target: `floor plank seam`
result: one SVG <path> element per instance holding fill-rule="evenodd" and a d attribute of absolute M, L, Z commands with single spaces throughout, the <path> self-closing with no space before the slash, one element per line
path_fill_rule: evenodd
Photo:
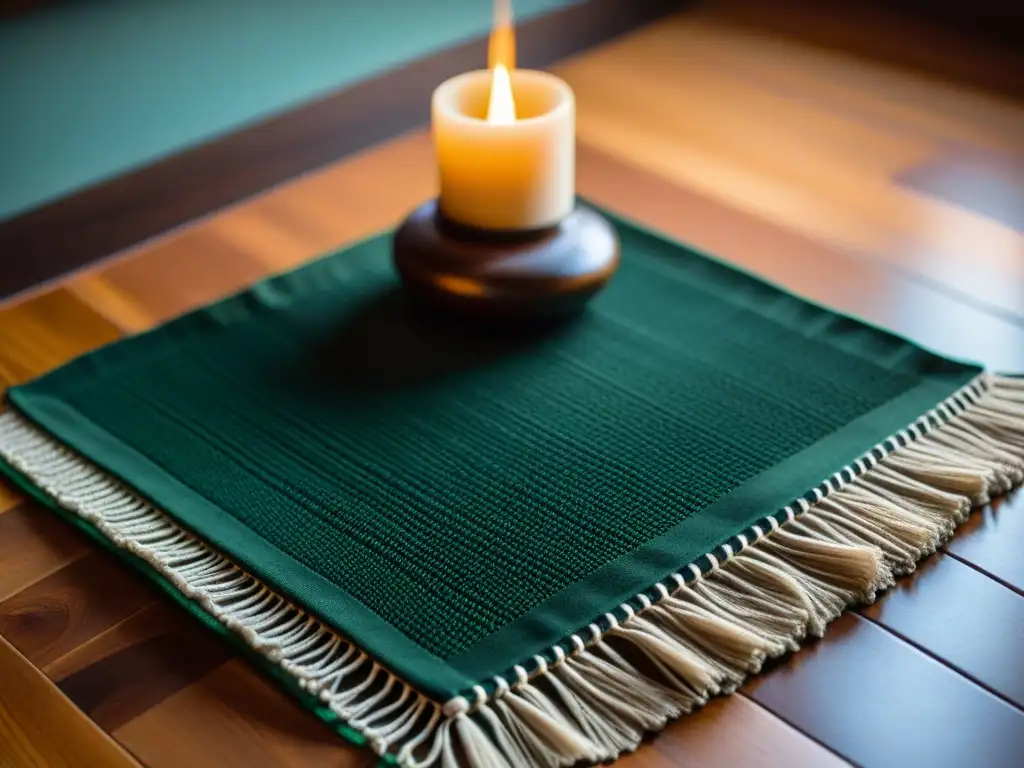
<path fill-rule="evenodd" d="M 833 747 L 813 734 L 804 730 L 797 724 L 759 701 L 752 695 L 742 690 L 737 690 L 734 695 L 742 697 L 757 707 L 767 712 L 773 717 L 784 723 L 795 731 L 824 749 L 844 762 L 856 768 L 861 768 L 860 764 L 855 762 L 847 756 L 842 754 Z M 803 653 L 806 648 L 802 648 L 791 655 Z"/>
<path fill-rule="evenodd" d="M 888 625 L 876 619 L 858 612 L 856 615 L 861 619 L 867 621 L 885 631 L 946 668 L 958 674 L 962 677 L 1024 715 L 1024 707 L 1019 704 L 1005 694 L 1001 693 L 962 668 L 939 656 L 923 645 Z"/>
<path fill-rule="evenodd" d="M 1017 586 L 994 574 L 982 567 L 958 554 L 943 547 L 942 552 L 957 561 L 996 582 L 1007 589 L 1023 597 L 1024 597 L 1024 589 Z"/>

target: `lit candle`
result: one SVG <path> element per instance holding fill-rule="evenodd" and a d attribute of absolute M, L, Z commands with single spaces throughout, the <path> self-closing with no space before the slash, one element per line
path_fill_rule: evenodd
<path fill-rule="evenodd" d="M 490 48 L 490 69 L 470 72 L 451 78 L 436 89 L 432 99 L 432 127 L 440 180 L 440 209 L 446 218 L 467 226 L 491 230 L 521 230 L 540 229 L 556 225 L 573 210 L 575 199 L 575 104 L 573 92 L 565 82 L 549 73 L 515 69 L 514 38 L 508 2 L 496 2 L 496 21 Z"/>

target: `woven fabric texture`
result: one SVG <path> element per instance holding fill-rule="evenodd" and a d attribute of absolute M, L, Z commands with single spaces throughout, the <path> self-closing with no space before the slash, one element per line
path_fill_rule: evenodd
<path fill-rule="evenodd" d="M 918 388 L 923 381 L 939 382 L 934 403 L 970 379 L 979 369 L 931 355 L 902 339 L 814 306 L 705 257 L 619 221 L 624 257 L 617 277 L 578 322 L 525 335 L 487 333 L 425 318 L 409 308 L 394 284 L 387 236 L 372 239 L 149 333 L 106 347 L 11 393 L 21 411 L 159 503 L 171 514 L 345 632 L 354 632 L 346 607 L 331 596 L 343 593 L 433 657 L 450 660 L 603 568 L 632 568 L 631 554 L 748 483 Z M 291 567 L 316 576 L 317 588 L 302 588 L 235 541 L 241 527 Z M 711 522 L 688 537 L 675 568 L 738 532 L 735 521 Z M 155 489 L 167 478 L 217 511 L 194 515 L 190 502 Z M 871 447 L 852 440 L 837 452 L 832 472 Z M 615 607 L 619 594 L 595 595 L 595 615 Z M 895 416 L 876 429 L 892 433 L 907 424 Z M 810 488 L 796 484 L 781 492 L 795 498 Z"/>

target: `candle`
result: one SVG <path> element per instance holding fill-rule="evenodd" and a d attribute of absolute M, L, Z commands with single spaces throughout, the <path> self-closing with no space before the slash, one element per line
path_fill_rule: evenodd
<path fill-rule="evenodd" d="M 432 97 L 432 128 L 440 181 L 439 205 L 444 216 L 462 225 L 489 230 L 531 230 L 555 226 L 573 210 L 575 202 L 575 104 L 573 92 L 563 80 L 544 72 L 514 69 L 514 45 L 507 5 L 498 4 L 498 21 L 491 39 L 491 69 L 461 74 L 442 83 Z"/>

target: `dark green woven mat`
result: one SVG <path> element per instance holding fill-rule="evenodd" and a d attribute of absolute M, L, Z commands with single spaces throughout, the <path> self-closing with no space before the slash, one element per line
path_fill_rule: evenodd
<path fill-rule="evenodd" d="M 981 369 L 935 356 L 896 336 L 819 308 L 676 244 L 619 222 L 623 255 L 620 274 L 578 322 L 527 337 L 489 334 L 428 321 L 411 311 L 395 287 L 387 236 L 372 239 L 138 337 L 109 345 L 9 394 L 15 409 L 132 487 L 252 573 L 325 620 L 418 688 L 442 701 L 527 660 L 803 494 L 969 382 Z"/>

